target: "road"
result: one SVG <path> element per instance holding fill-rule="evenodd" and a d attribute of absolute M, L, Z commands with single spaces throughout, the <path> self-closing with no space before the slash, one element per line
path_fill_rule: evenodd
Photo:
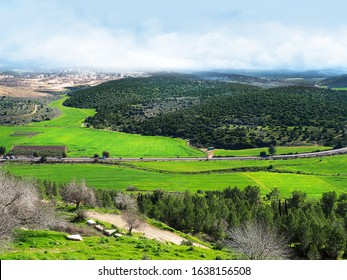
<path fill-rule="evenodd" d="M 256 156 L 247 156 L 225 157 L 216 157 L 208 158 L 204 157 L 196 158 L 139 158 L 116 158 L 98 159 L 97 161 L 101 163 L 127 162 L 132 161 L 188 161 L 203 161 L 201 160 L 217 161 L 228 160 L 226 161 L 235 160 L 281 160 L 286 159 L 309 158 L 330 156 L 334 155 L 347 154 L 347 147 L 339 149 L 318 152 L 304 153 L 288 155 L 277 155 L 264 157 Z M 47 160 L 48 163 L 92 163 L 96 161 L 94 158 L 85 157 L 73 158 L 60 158 L 48 157 Z M 7 159 L 8 161 L 23 162 L 37 162 L 41 158 L 25 157 L 16 157 L 13 159 Z M 0 163 L 6 161 L 6 159 L 0 159 Z"/>

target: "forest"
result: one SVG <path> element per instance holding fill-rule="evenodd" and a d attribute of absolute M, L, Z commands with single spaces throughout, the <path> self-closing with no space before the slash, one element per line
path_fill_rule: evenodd
<path fill-rule="evenodd" d="M 293 86 L 265 89 L 254 86 L 227 82 L 202 80 L 193 76 L 183 74 L 163 73 L 158 73 L 146 78 L 130 78 L 108 82 L 92 88 L 83 89 L 72 93 L 70 98 L 65 101 L 63 105 L 81 108 L 96 108 L 97 114 L 86 119 L 87 125 L 97 128 L 107 128 L 117 131 L 147 135 L 156 135 L 178 137 L 189 140 L 191 145 L 198 147 L 206 147 L 210 146 L 226 149 L 239 149 L 261 147 L 272 145 L 304 145 L 310 143 L 336 147 L 345 146 L 347 142 L 346 130 L 347 116 L 347 95 L 343 92 L 315 87 Z"/>

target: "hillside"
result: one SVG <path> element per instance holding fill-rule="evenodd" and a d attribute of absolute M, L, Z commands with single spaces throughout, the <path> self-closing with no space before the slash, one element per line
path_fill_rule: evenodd
<path fill-rule="evenodd" d="M 267 146 L 271 144 L 280 145 L 320 144 L 329 146 L 346 145 L 346 137 L 345 126 L 347 122 L 347 95 L 343 93 L 329 90 L 311 87 L 284 87 L 269 89 L 263 89 L 249 85 L 202 80 L 191 75 L 159 73 L 146 78 L 131 78 L 108 82 L 95 87 L 78 91 L 72 94 L 70 99 L 65 101 L 64 105 L 82 108 L 96 108 L 97 114 L 86 119 L 87 124 L 97 128 L 105 128 L 128 133 L 139 133 L 145 135 L 156 135 L 178 137 L 190 140 L 190 144 L 200 147 L 212 146 L 227 149 L 237 149 Z"/>
<path fill-rule="evenodd" d="M 343 88 L 347 87 L 347 75 L 342 75 L 340 76 L 339 76 L 328 78 L 322 81 L 321 84 L 321 85 L 328 86 L 330 88 Z"/>

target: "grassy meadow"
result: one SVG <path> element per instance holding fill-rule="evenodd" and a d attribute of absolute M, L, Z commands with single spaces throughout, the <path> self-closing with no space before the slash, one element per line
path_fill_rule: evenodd
<path fill-rule="evenodd" d="M 234 259 L 233 254 L 224 250 L 203 249 L 196 247 L 163 243 L 158 241 L 147 239 L 138 235 L 129 236 L 125 235 L 117 238 L 113 237 L 97 236 L 84 236 L 82 241 L 79 242 L 67 240 L 66 234 L 61 232 L 47 231 L 42 230 L 38 231 L 29 230 L 27 231 L 19 231 L 10 249 L 0 253 L 0 260 L 104 260 L 140 260 L 144 258 L 156 260 L 201 260 L 205 259 L 209 260 L 220 259 Z"/>
<path fill-rule="evenodd" d="M 315 199 L 320 197 L 323 192 L 335 191 L 338 193 L 347 192 L 347 172 L 346 167 L 347 155 L 322 158 L 298 159 L 294 160 L 258 161 L 253 160 L 241 161 L 204 161 L 182 162 L 136 162 L 113 165 L 91 164 L 48 164 L 44 165 L 36 164 L 7 164 L 2 168 L 16 175 L 23 177 L 66 183 L 75 178 L 79 180 L 85 179 L 88 185 L 98 188 L 108 188 L 126 190 L 128 186 L 135 186 L 140 191 L 148 191 L 158 189 L 169 191 L 187 191 L 195 192 L 199 190 L 221 190 L 227 187 L 238 187 L 243 188 L 249 185 L 255 185 L 259 187 L 263 196 L 275 187 L 280 189 L 282 196 L 287 197 L 296 189 L 307 193 L 308 197 Z M 255 168 L 264 168 L 255 172 L 244 167 Z M 232 170 L 236 168 L 245 168 L 241 170 Z M 272 170 L 267 170 L 270 165 L 272 165 Z"/>
<path fill-rule="evenodd" d="M 276 147 L 276 154 L 288 154 L 303 153 L 321 151 L 328 150 L 332 149 L 332 147 L 324 146 L 297 146 L 289 147 L 284 146 L 282 147 Z M 214 151 L 214 155 L 218 157 L 219 156 L 226 156 L 230 157 L 235 156 L 259 156 L 260 152 L 265 151 L 268 155 L 268 148 L 253 148 L 253 149 L 231 150 L 217 149 Z"/>
<path fill-rule="evenodd" d="M 95 110 L 91 109 L 85 109 L 69 108 L 62 105 L 67 96 L 65 98 L 52 102 L 51 106 L 59 109 L 62 113 L 60 116 L 54 119 L 37 123 L 32 123 L 26 126 L 18 126 L 14 127 L 4 126 L 0 126 L 0 134 L 1 144 L 9 150 L 15 145 L 64 145 L 68 146 L 68 157 L 92 156 L 96 153 L 100 154 L 104 151 L 109 151 L 112 157 L 193 157 L 206 156 L 203 152 L 188 146 L 184 140 L 157 136 L 145 136 L 129 134 L 83 127 L 82 124 L 86 117 L 95 114 Z"/>

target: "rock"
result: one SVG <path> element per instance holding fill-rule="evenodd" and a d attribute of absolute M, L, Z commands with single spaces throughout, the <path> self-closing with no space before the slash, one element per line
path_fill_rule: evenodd
<path fill-rule="evenodd" d="M 87 224 L 90 226 L 96 225 L 97 224 L 94 220 L 90 219 L 88 221 L 87 219 Z"/>
<path fill-rule="evenodd" d="M 82 237 L 78 234 L 76 235 L 69 235 L 68 234 L 67 239 L 75 241 L 82 241 Z"/>
<path fill-rule="evenodd" d="M 104 227 L 100 225 L 96 225 L 94 226 L 96 230 L 100 231 L 104 231 Z"/>
<path fill-rule="evenodd" d="M 111 236 L 116 233 L 116 230 L 114 229 L 110 229 L 108 230 L 104 230 L 104 234 L 108 236 Z"/>
<path fill-rule="evenodd" d="M 114 236 L 117 237 L 121 237 L 123 235 L 119 233 L 115 233 Z"/>

